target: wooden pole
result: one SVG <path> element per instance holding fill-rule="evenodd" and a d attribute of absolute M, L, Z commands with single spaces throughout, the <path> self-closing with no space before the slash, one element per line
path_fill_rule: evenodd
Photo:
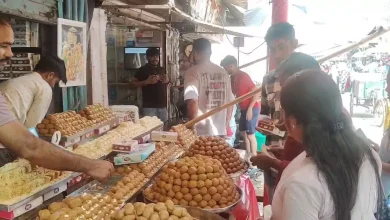
<path fill-rule="evenodd" d="M 370 41 L 384 34 L 389 32 L 390 29 L 384 29 L 380 31 L 378 31 L 370 35 L 356 43 L 342 49 L 326 56 L 319 59 L 318 62 L 321 63 L 338 56 L 353 49 Z"/>
<path fill-rule="evenodd" d="M 256 94 L 261 92 L 261 87 L 237 98 L 230 102 L 216 108 L 202 115 L 201 115 L 194 119 L 186 123 L 185 122 L 185 126 L 190 128 L 192 127 L 197 123 L 207 118 L 216 113 L 221 111 L 242 101 L 252 97 Z M 321 63 L 338 56 L 348 51 L 368 42 L 390 31 L 386 29 L 386 30 L 379 31 L 365 38 L 358 42 L 340 50 L 333 53 L 318 60 L 319 63 Z"/>
<path fill-rule="evenodd" d="M 245 100 L 253 96 L 261 91 L 261 87 L 257 89 L 252 91 L 244 95 L 237 98 L 230 102 L 220 106 L 210 111 L 205 113 L 206 114 L 201 115 L 194 119 L 190 121 L 185 124 L 186 127 L 192 127 L 197 123 L 201 121 L 218 112 Z"/>

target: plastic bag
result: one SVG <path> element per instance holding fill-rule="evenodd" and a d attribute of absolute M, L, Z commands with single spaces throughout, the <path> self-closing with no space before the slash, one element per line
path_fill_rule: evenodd
<path fill-rule="evenodd" d="M 238 204 L 231 212 L 231 213 L 236 219 L 237 220 L 256 220 L 260 219 L 260 213 L 257 201 L 256 193 L 253 185 L 248 175 L 241 175 L 236 182 L 237 186 L 241 188 L 243 192 L 243 196 L 241 201 Z"/>

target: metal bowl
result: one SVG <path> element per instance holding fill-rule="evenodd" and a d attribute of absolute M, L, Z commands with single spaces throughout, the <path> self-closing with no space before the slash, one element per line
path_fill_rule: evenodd
<path fill-rule="evenodd" d="M 223 208 L 213 209 L 201 209 L 201 210 L 213 213 L 219 213 L 228 212 L 234 208 L 242 199 L 243 195 L 243 192 L 241 188 L 239 188 L 236 184 L 236 188 L 239 194 L 240 194 L 240 198 L 235 202 L 231 205 Z M 142 194 L 146 203 L 156 203 L 156 202 L 149 199 L 144 195 L 144 192 L 142 192 Z M 152 186 L 150 184 L 149 186 L 145 188 L 148 188 Z"/>
<path fill-rule="evenodd" d="M 243 174 L 247 172 L 250 165 L 248 161 L 242 160 L 240 161 L 244 162 L 245 166 L 244 169 L 241 170 L 237 172 L 229 174 L 228 175 L 234 180 L 238 178 Z"/>
<path fill-rule="evenodd" d="M 187 211 L 194 219 L 201 220 L 225 220 L 225 219 L 217 214 L 206 211 L 199 208 L 183 206 Z"/>

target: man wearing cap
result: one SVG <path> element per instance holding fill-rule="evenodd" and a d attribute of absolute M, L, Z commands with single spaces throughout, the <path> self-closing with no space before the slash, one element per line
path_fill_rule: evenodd
<path fill-rule="evenodd" d="M 48 56 L 40 59 L 35 68 L 33 73 L 6 81 L 0 84 L 0 91 L 4 96 L 9 108 L 14 114 L 18 120 L 28 128 L 34 127 L 39 123 L 40 123 L 45 116 L 51 103 L 52 97 L 52 88 L 61 81 L 67 83 L 66 74 L 65 62 L 56 56 Z"/>
<path fill-rule="evenodd" d="M 160 50 L 156 48 L 149 48 L 146 52 L 148 63 L 140 68 L 139 68 L 131 82 L 132 85 L 137 88 L 142 88 L 142 102 L 143 114 L 146 116 L 156 116 L 165 123 L 168 119 L 167 104 L 167 85 L 169 81 L 164 70 L 160 65 Z"/>
<path fill-rule="evenodd" d="M 185 74 L 184 83 L 185 91 L 184 98 L 187 103 L 188 109 L 188 116 L 190 120 L 199 116 L 233 100 L 233 97 L 229 75 L 224 69 L 210 61 L 211 51 L 211 44 L 207 39 L 201 38 L 194 41 L 192 51 L 195 65 L 188 69 Z M 229 124 L 232 114 L 233 107 L 218 112 L 196 124 L 195 127 L 198 135 L 203 136 L 227 136 L 227 127 Z"/>
<path fill-rule="evenodd" d="M 0 92 L 0 143 L 6 148 L 0 148 L 0 167 L 13 160 L 13 158 L 10 152 L 14 155 L 25 159 L 38 166 L 53 170 L 66 171 L 82 172 L 100 181 L 107 180 L 110 176 L 114 169 L 112 163 L 102 160 L 95 160 L 71 153 L 48 142 L 35 137 L 25 126 L 19 122 L 9 108 L 3 95 Z M 7 62 L 12 58 L 13 54 L 11 48 L 14 42 L 14 34 L 11 25 L 5 20 L 0 17 L 0 70 L 3 69 Z"/>

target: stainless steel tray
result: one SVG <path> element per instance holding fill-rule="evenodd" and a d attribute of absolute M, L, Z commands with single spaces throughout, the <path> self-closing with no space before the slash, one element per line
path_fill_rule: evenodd
<path fill-rule="evenodd" d="M 69 181 L 76 176 L 74 173 L 69 176 L 63 178 L 55 182 L 51 185 L 49 185 L 44 188 L 37 191 L 31 195 L 29 196 L 27 196 L 16 202 L 12 204 L 0 204 L 0 211 L 4 211 L 9 212 L 14 210 L 32 201 L 33 200 L 38 198 L 53 190 L 61 185 L 65 184 Z"/>
<path fill-rule="evenodd" d="M 95 180 L 91 181 L 91 182 L 81 187 L 72 193 L 67 196 L 68 197 L 73 197 L 78 196 L 84 193 L 96 194 L 99 193 L 104 194 L 102 193 L 107 193 L 110 189 L 112 187 L 123 178 L 123 176 L 117 175 L 115 176 L 113 176 L 108 180 L 104 183 L 101 183 Z"/>
<path fill-rule="evenodd" d="M 243 196 L 243 192 L 242 189 L 237 186 L 236 187 L 236 188 L 240 195 L 240 198 L 235 202 L 231 205 L 227 207 L 223 208 L 213 209 L 200 209 L 211 213 L 219 213 L 228 212 L 234 208 L 241 200 Z M 142 192 L 142 194 L 144 198 L 145 202 L 150 203 L 156 203 L 153 201 L 148 199 L 144 194 L 144 192 Z M 148 188 L 152 186 L 150 184 L 149 186 L 145 188 Z"/>

